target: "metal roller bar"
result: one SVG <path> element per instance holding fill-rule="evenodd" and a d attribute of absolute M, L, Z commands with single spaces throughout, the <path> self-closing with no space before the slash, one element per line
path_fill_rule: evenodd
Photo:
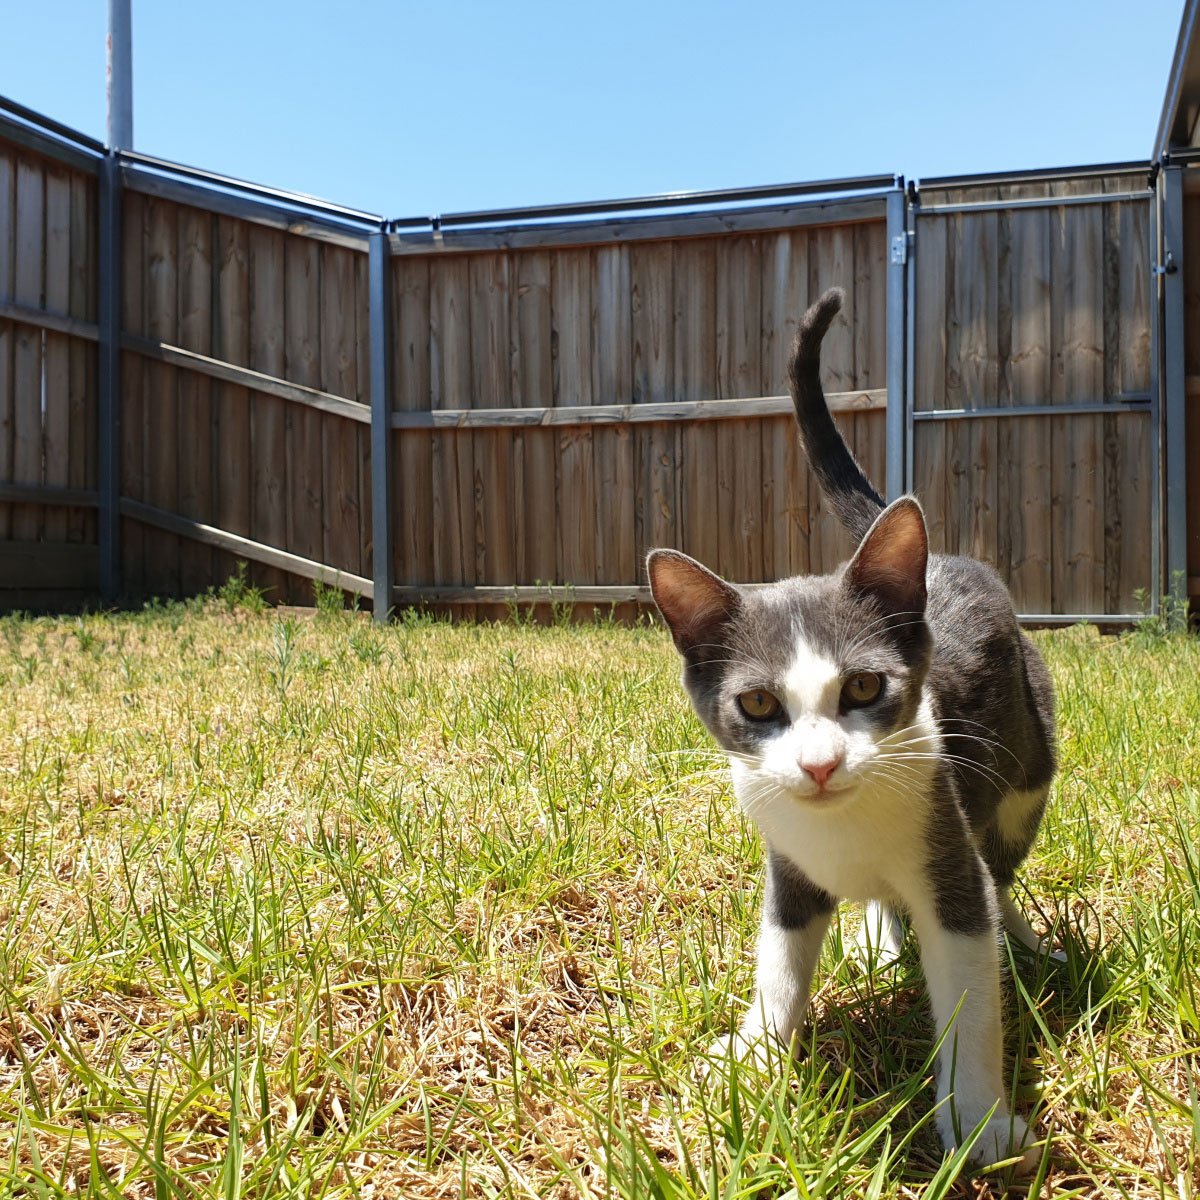
<path fill-rule="evenodd" d="M 946 189 L 974 186 L 992 186 L 1010 183 L 1047 182 L 1101 177 L 1138 172 L 1149 172 L 1151 165 L 1150 161 L 1133 160 L 1122 162 L 1066 167 L 997 172 L 923 178 L 916 182 L 919 189 Z"/>
<path fill-rule="evenodd" d="M 477 226 L 644 210 L 731 204 L 766 199 L 840 192 L 882 190 L 901 186 L 899 176 L 888 174 L 741 188 L 663 193 L 656 195 L 618 199 L 545 205 L 508 209 L 466 211 L 430 217 L 400 218 L 387 222 L 390 231 L 431 226 L 448 227 Z"/>
<path fill-rule="evenodd" d="M 971 419 L 991 419 L 1009 417 L 1071 416 L 1086 415 L 1151 414 L 1151 397 L 1106 402 L 1092 402 L 1079 404 L 1027 405 L 1004 407 L 991 406 L 972 409 L 930 410 L 914 412 L 912 416 L 915 422 L 938 421 L 951 421 Z"/>
<path fill-rule="evenodd" d="M 1035 197 L 998 201 L 987 201 L 922 205 L 920 215 L 942 215 L 954 213 L 975 213 L 1058 207 L 1121 202 L 1148 202 L 1154 194 L 1148 189 L 1143 191 L 1131 192 L 1097 193 L 1084 196 Z"/>
<path fill-rule="evenodd" d="M 71 167 L 95 175 L 99 168 L 101 157 L 74 144 L 58 140 L 36 128 L 22 123 L 0 113 L 0 139 Z"/>
<path fill-rule="evenodd" d="M 321 213 L 354 223 L 378 226 L 382 220 L 381 216 L 340 205 L 308 195 L 262 185 L 140 153 L 122 149 L 120 156 L 122 162 L 168 174 L 201 181 L 215 187 L 262 197 L 308 211 Z"/>
<path fill-rule="evenodd" d="M 27 123 L 77 145 L 91 150 L 98 156 L 104 155 L 105 149 L 103 143 L 94 138 L 33 110 L 7 97 L 0 95 L 0 111 L 7 112 Z"/>

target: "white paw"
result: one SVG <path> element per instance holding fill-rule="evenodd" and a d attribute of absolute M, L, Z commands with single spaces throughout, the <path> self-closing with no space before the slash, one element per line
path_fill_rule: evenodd
<path fill-rule="evenodd" d="M 987 1166 L 1010 1159 L 1018 1159 L 1012 1168 L 1015 1174 L 1026 1175 L 1033 1171 L 1040 1158 L 1040 1149 L 1031 1143 L 1035 1138 L 1023 1119 L 1019 1116 L 997 1111 L 987 1122 L 974 1142 L 967 1161 L 974 1166 Z M 944 1104 L 938 1115 L 938 1125 L 944 1146 L 950 1151 L 959 1144 L 947 1108 Z M 968 1138 L 981 1116 L 972 1124 L 960 1118 L 959 1125 L 964 1138 Z"/>
<path fill-rule="evenodd" d="M 742 1029 L 735 1033 L 725 1035 L 715 1040 L 698 1063 L 697 1070 L 702 1079 L 712 1073 L 728 1074 L 731 1066 L 735 1063 L 752 1067 L 764 1072 L 775 1073 L 788 1054 L 787 1047 L 772 1034 L 753 1029 Z"/>

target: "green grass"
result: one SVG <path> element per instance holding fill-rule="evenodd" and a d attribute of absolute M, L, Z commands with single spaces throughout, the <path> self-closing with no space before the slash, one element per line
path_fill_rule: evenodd
<path fill-rule="evenodd" d="M 868 981 L 842 959 L 840 935 L 827 946 L 803 1056 L 768 1074 L 746 1067 L 719 1084 L 698 1079 L 702 1049 L 735 1021 L 751 993 L 762 849 L 733 804 L 724 767 L 683 701 L 667 636 L 651 627 L 459 627 L 411 618 L 383 631 L 326 599 L 314 615 L 262 611 L 252 594 L 235 589 L 208 603 L 78 619 L 0 621 L 0 1173 L 10 1194 L 34 1197 L 577 1197 L 976 1196 L 1000 1191 L 1003 1172 L 972 1180 L 942 1155 L 931 1122 L 930 1028 L 912 949 L 896 972 Z M 1050 1140 L 1036 1185 L 1055 1195 L 1191 1197 L 1200 1159 L 1200 642 L 1153 633 L 1113 640 L 1082 629 L 1038 636 L 1059 685 L 1063 765 L 1052 808 L 1027 873 L 1025 904 L 1066 943 L 1065 967 L 1014 962 L 1007 1008 L 1017 1105 Z"/>

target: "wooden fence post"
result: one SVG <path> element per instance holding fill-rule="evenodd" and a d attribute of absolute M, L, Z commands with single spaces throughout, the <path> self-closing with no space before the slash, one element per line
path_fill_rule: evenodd
<path fill-rule="evenodd" d="M 120 471 L 120 419 L 121 223 L 122 195 L 119 159 L 115 150 L 110 150 L 100 165 L 98 249 L 98 306 L 99 326 L 97 398 L 97 446 L 98 529 L 101 597 L 106 602 L 113 602 L 121 594 L 119 489 Z"/>
<path fill-rule="evenodd" d="M 369 319 L 370 341 L 372 534 L 373 613 L 375 621 L 386 622 L 392 605 L 393 570 L 391 417 L 392 413 L 391 344 L 392 324 L 390 318 L 389 242 L 386 228 L 382 226 L 370 236 L 369 259 Z"/>

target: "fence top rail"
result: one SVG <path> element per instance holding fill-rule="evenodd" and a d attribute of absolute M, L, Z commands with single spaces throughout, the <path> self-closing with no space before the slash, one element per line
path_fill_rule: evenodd
<path fill-rule="evenodd" d="M 683 191 L 631 198 L 575 202 L 506 209 L 467 211 L 431 216 L 394 219 L 388 222 L 389 231 L 470 227 L 487 227 L 527 222 L 541 222 L 579 216 L 618 215 L 623 213 L 658 209 L 699 208 L 752 202 L 758 200 L 903 188 L 903 177 L 895 174 L 877 175 L 704 191 Z"/>
<path fill-rule="evenodd" d="M 196 180 L 226 192 L 234 192 L 262 198 L 306 212 L 320 213 L 351 223 L 379 227 L 383 220 L 382 216 L 329 202 L 303 193 L 293 192 L 247 181 L 137 152 L 122 150 L 117 153 L 122 163 L 134 165 L 160 174 Z"/>
<path fill-rule="evenodd" d="M 5 96 L 0 95 L 0 110 L 18 118 L 23 122 L 75 145 L 88 149 L 99 155 L 105 154 L 105 146 L 101 141 L 83 133 L 27 107 Z"/>
<path fill-rule="evenodd" d="M 98 173 L 103 155 L 88 148 L 63 139 L 37 125 L 26 123 L 0 109 L 0 140 L 27 150 L 75 169 L 94 175 Z"/>
<path fill-rule="evenodd" d="M 878 193 L 803 199 L 781 205 L 773 204 L 677 213 L 659 213 L 602 219 L 449 230 L 406 230 L 389 235 L 393 256 L 614 244 L 642 240 L 655 240 L 789 229 L 813 225 L 831 225 L 885 219 L 886 196 Z"/>
<path fill-rule="evenodd" d="M 1148 159 L 1100 164 L 1091 164 L 1069 167 L 1046 168 L 920 178 L 913 185 L 917 191 L 951 189 L 964 187 L 1002 185 L 1006 183 L 1050 182 L 1140 173 L 1148 176 L 1153 166 Z"/>

